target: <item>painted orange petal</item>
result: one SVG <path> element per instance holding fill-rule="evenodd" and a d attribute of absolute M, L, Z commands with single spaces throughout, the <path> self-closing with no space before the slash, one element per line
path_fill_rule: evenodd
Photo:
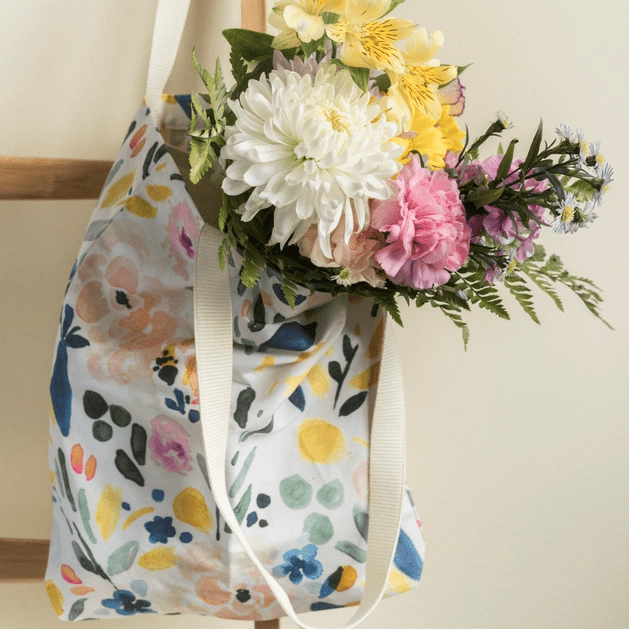
<path fill-rule="evenodd" d="M 61 575 L 64 580 L 69 583 L 76 585 L 79 585 L 83 583 L 77 576 L 75 572 L 71 567 L 66 564 L 62 564 L 61 569 Z"/>
<path fill-rule="evenodd" d="M 85 476 L 88 481 L 92 480 L 95 474 L 97 465 L 97 461 L 92 454 L 88 459 L 85 465 Z"/>
<path fill-rule="evenodd" d="M 143 136 L 147 128 L 147 124 L 144 124 L 133 136 L 128 146 L 132 149 L 135 147 Z"/>
<path fill-rule="evenodd" d="M 84 595 L 95 591 L 94 588 L 86 586 L 76 586 L 69 589 L 74 594 L 78 596 L 82 596 Z"/>
<path fill-rule="evenodd" d="M 71 459 L 71 466 L 74 471 L 79 475 L 83 470 L 83 449 L 80 444 L 76 444 L 72 447 L 70 461 Z"/>

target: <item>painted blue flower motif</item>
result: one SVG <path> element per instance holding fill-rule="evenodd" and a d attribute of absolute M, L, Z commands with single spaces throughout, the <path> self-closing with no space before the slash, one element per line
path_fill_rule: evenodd
<path fill-rule="evenodd" d="M 168 543 L 168 538 L 176 536 L 176 531 L 172 524 L 172 517 L 163 518 L 159 516 L 155 516 L 153 520 L 144 524 L 145 529 L 150 533 L 149 540 L 152 543 Z"/>
<path fill-rule="evenodd" d="M 151 604 L 148 600 L 137 599 L 133 593 L 127 590 L 116 590 L 113 595 L 113 598 L 101 600 L 101 603 L 104 607 L 116 610 L 117 613 L 124 616 L 128 616 L 138 613 L 156 613 L 153 609 L 148 609 Z"/>
<path fill-rule="evenodd" d="M 318 549 L 314 544 L 309 544 L 300 550 L 296 548 L 285 553 L 283 557 L 286 563 L 277 567 L 280 574 L 284 576 L 288 575 L 291 582 L 295 584 L 299 584 L 304 576 L 312 580 L 319 578 L 323 572 L 323 567 L 321 563 L 315 559 Z"/>

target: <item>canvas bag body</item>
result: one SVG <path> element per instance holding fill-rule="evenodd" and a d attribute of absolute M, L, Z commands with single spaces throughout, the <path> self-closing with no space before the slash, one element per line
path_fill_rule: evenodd
<path fill-rule="evenodd" d="M 50 465 L 53 482 L 53 529 L 45 586 L 58 617 L 73 620 L 153 613 L 199 613 L 225 618 L 267 620 L 285 614 L 217 510 L 208 483 L 198 401 L 193 304 L 195 249 L 203 222 L 145 105 L 133 120 L 94 211 L 69 282 L 62 309 L 51 383 Z M 367 530 L 370 421 L 376 394 L 385 315 L 368 300 L 300 291 L 294 311 L 285 302 L 277 272 L 268 267 L 256 289 L 247 289 L 239 280 L 241 257 L 233 250 L 227 265 L 232 295 L 234 355 L 226 471 L 230 501 L 246 536 L 264 566 L 278 578 L 298 612 L 356 604 L 362 596 Z M 408 493 L 404 498 L 400 535 L 386 594 L 406 591 L 418 583 L 424 549 L 417 516 Z M 186 128 L 187 99 L 168 97 L 165 118 L 171 126 Z"/>

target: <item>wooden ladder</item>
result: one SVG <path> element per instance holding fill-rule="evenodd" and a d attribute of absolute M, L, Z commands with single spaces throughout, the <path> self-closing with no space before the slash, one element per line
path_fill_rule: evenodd
<path fill-rule="evenodd" d="M 48 158 L 29 158 L 0 156 L 0 200 L 81 200 L 97 199 L 113 163 L 109 161 Z M 0 538 L 0 583 L 14 583 L 43 582 L 47 563 L 50 541 L 45 539 Z M 265 0 L 241 0 L 241 27 L 264 32 L 266 21 Z M 255 629 L 279 629 L 279 619 L 267 621 L 255 621 Z M 202 195 L 202 188 L 197 192 L 187 179 L 186 183 L 195 201 L 196 194 Z M 179 156 L 176 160 L 183 173 L 187 173 Z"/>

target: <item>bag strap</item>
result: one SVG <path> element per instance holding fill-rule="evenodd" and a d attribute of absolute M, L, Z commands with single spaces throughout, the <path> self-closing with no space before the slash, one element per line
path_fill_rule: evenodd
<path fill-rule="evenodd" d="M 220 270 L 217 251 L 224 237 L 218 230 L 206 224 L 202 229 L 197 243 L 194 292 L 194 321 L 201 420 L 210 485 L 214 499 L 225 521 L 263 577 L 288 616 L 303 629 L 315 629 L 298 618 L 285 591 L 254 554 L 235 516 L 227 493 L 226 480 L 227 439 L 230 413 L 232 381 L 232 324 L 231 293 L 227 270 Z M 371 430 L 369 474 L 369 528 L 364 595 L 356 613 L 341 629 L 352 629 L 373 610 L 384 594 L 398 541 L 405 481 L 405 418 L 401 371 L 392 330 L 386 336 L 382 355 L 378 390 Z"/>
<path fill-rule="evenodd" d="M 148 71 L 146 90 L 146 102 L 150 109 L 154 124 L 159 128 L 160 127 L 165 104 L 162 98 L 163 90 L 172 70 L 182 36 L 187 14 L 191 0 L 158 0 Z"/>

